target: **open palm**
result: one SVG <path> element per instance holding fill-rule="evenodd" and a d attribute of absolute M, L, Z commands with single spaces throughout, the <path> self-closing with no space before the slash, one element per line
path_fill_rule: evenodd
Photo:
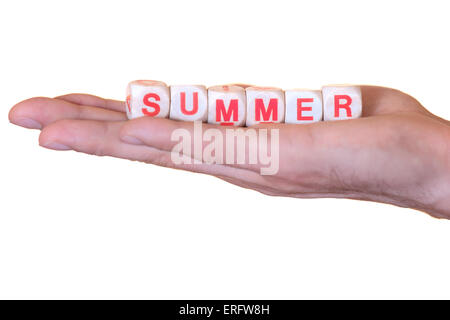
<path fill-rule="evenodd" d="M 237 185 L 257 190 L 266 194 L 305 198 L 320 197 L 335 197 L 377 201 L 422 210 L 436 217 L 450 218 L 450 123 L 430 113 L 413 98 L 399 91 L 382 87 L 362 86 L 363 117 L 358 119 L 302 125 L 279 124 L 265 125 L 266 128 L 279 128 L 280 157 L 279 170 L 275 175 L 261 175 L 259 170 L 260 164 L 175 164 L 171 159 L 171 152 L 175 143 L 171 139 L 172 132 L 179 127 L 193 131 L 193 123 L 146 117 L 127 121 L 124 102 L 106 99 L 84 94 L 71 94 L 54 98 L 33 98 L 19 103 L 10 110 L 9 118 L 12 123 L 28 128 L 41 129 L 40 144 L 45 147 L 57 150 L 72 150 L 102 156 L 110 156 L 210 174 Z M 220 126 L 205 124 L 207 128 L 226 129 Z"/>

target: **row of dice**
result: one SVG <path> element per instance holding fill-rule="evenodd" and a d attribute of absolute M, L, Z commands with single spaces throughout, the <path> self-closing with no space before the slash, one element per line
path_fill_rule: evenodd
<path fill-rule="evenodd" d="M 360 86 L 326 86 L 319 90 L 284 90 L 268 87 L 249 87 L 245 88 L 235 85 L 226 85 L 207 88 L 202 85 L 176 85 L 168 87 L 164 82 L 149 80 L 137 80 L 131 82 L 127 88 L 127 97 L 126 101 L 127 113 L 129 119 L 145 116 L 168 118 L 185 121 L 200 121 L 229 126 L 249 126 L 261 123 L 307 123 L 357 118 L 361 116 L 362 110 L 362 100 Z"/>

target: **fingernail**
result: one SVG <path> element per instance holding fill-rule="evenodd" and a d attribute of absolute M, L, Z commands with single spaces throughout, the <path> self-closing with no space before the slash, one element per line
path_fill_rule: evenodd
<path fill-rule="evenodd" d="M 141 140 L 135 137 L 131 136 L 123 136 L 121 139 L 123 142 L 136 145 L 141 145 L 144 143 Z"/>
<path fill-rule="evenodd" d="M 49 149 L 58 150 L 70 150 L 71 148 L 63 144 L 62 144 L 55 142 L 50 142 L 46 144 L 41 145 L 44 147 Z"/>
<path fill-rule="evenodd" d="M 19 119 L 15 119 L 15 120 L 13 123 L 17 125 L 31 129 L 41 129 L 42 127 L 42 125 L 38 122 L 32 119 L 28 118 L 17 118 Z"/>

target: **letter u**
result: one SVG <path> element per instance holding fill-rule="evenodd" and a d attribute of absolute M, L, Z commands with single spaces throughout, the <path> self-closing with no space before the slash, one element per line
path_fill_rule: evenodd
<path fill-rule="evenodd" d="M 186 109 L 186 92 L 180 92 L 180 102 L 181 112 L 185 115 L 195 115 L 198 111 L 198 92 L 193 92 L 193 106 L 191 111 L 190 109 L 190 111 Z"/>

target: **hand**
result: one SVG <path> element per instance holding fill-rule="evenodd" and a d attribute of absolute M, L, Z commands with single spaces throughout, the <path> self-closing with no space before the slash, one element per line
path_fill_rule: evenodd
<path fill-rule="evenodd" d="M 172 131 L 178 127 L 193 131 L 193 123 L 146 117 L 127 121 L 124 102 L 104 99 L 94 96 L 82 94 L 71 94 L 54 98 L 34 98 L 21 102 L 12 108 L 8 117 L 12 123 L 29 128 L 42 129 L 39 140 L 41 146 L 57 150 L 72 150 L 101 156 L 105 155 L 209 174 L 243 187 L 254 189 L 266 194 L 306 198 L 328 197 L 357 199 L 381 202 L 422 210 L 436 217 L 450 218 L 450 122 L 431 114 L 413 98 L 396 90 L 381 87 L 363 86 L 363 117 L 359 119 L 301 125 L 277 124 L 265 126 L 279 129 L 280 161 L 278 174 L 263 177 L 259 172 L 260 165 L 188 164 L 175 165 L 171 159 L 171 150 L 175 143 L 171 139 Z M 204 128 L 216 128 L 223 131 L 224 127 L 205 124 Z"/>

